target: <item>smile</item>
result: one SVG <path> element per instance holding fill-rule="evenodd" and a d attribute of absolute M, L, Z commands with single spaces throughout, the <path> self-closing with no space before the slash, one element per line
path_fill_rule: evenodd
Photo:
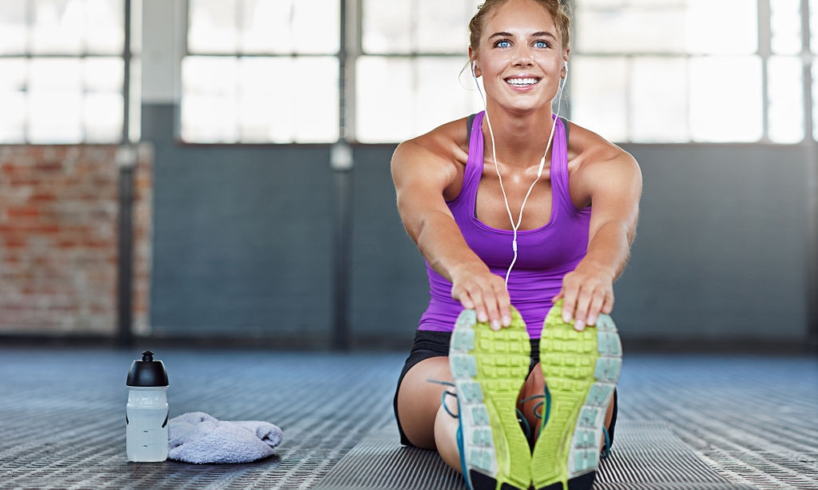
<path fill-rule="evenodd" d="M 505 79 L 506 83 L 512 86 L 517 87 L 527 87 L 535 85 L 541 80 L 533 77 L 519 78 L 513 77 Z"/>

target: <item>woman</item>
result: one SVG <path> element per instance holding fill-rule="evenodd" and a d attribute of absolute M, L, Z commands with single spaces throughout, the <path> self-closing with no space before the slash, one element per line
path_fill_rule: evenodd
<path fill-rule="evenodd" d="M 583 338 L 617 358 L 619 342 L 607 315 L 614 309 L 613 282 L 625 268 L 636 227 L 642 175 L 633 157 L 594 133 L 553 116 L 551 104 L 568 72 L 570 18 L 560 0 L 486 0 L 470 23 L 470 70 L 484 81 L 486 112 L 448 123 L 422 136 L 402 143 L 393 155 L 392 170 L 402 223 L 426 260 L 431 292 L 429 309 L 423 314 L 411 353 L 398 382 L 395 410 L 403 444 L 437 450 L 448 465 L 463 473 L 469 488 L 568 488 L 591 488 L 598 458 L 576 449 L 585 438 L 581 421 L 594 425 L 592 414 L 599 412 L 597 433 L 602 434 L 602 423 L 612 439 L 617 403 L 603 385 L 608 382 L 611 392 L 619 372 L 615 365 L 600 377 L 597 349 L 567 358 L 552 355 L 554 350 L 582 348 Z M 562 383 L 559 362 L 585 364 L 596 362 L 597 373 L 579 375 L 583 384 Z M 516 402 L 522 424 L 534 428 L 528 439 L 535 449 L 520 449 L 526 437 L 518 424 L 508 424 Z M 486 370 L 486 363 L 515 365 L 530 361 L 525 369 Z M 540 350 L 549 360 L 539 365 Z M 595 408 L 588 405 L 595 395 L 599 402 Z M 461 389 L 445 388 L 454 380 Z"/>

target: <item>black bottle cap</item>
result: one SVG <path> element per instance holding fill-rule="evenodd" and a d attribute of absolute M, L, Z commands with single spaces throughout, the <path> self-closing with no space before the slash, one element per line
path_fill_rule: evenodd
<path fill-rule="evenodd" d="M 153 353 L 150 351 L 144 351 L 143 356 L 141 361 L 133 360 L 127 379 L 126 386 L 141 387 L 157 387 L 168 386 L 168 377 L 163 362 L 153 359 Z"/>

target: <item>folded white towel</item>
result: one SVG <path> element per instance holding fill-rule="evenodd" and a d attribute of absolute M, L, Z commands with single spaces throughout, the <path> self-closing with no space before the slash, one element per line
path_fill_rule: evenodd
<path fill-rule="evenodd" d="M 245 421 L 230 422 L 220 421 L 205 413 L 199 412 L 192 412 L 175 417 L 169 421 L 169 459 L 192 463 L 245 463 L 265 458 L 274 454 L 274 448 L 282 442 L 282 430 L 269 422 Z"/>

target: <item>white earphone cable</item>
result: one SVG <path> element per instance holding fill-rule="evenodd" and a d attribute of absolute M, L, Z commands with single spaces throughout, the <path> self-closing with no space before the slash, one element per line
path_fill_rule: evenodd
<path fill-rule="evenodd" d="M 555 118 L 553 122 L 545 152 L 540 162 L 536 179 L 529 188 L 523 201 L 517 223 L 515 224 L 503 183 L 499 168 L 497 164 L 495 139 L 488 112 L 486 99 L 477 80 L 475 72 L 475 62 L 472 62 L 472 74 L 476 85 L 484 106 L 485 114 L 492 144 L 493 159 L 495 168 L 499 181 L 505 204 L 513 230 L 513 240 L 512 245 L 514 256 L 505 276 L 505 284 L 508 285 L 511 270 L 515 264 L 518 256 L 517 236 L 517 232 L 522 220 L 523 211 L 528 198 L 534 187 L 541 177 L 544 167 L 545 159 L 551 146 L 557 122 Z M 563 79 L 558 95 L 558 105 L 556 113 L 558 118 L 561 105 L 561 98 L 567 78 L 567 63 L 566 66 L 566 79 Z"/>

